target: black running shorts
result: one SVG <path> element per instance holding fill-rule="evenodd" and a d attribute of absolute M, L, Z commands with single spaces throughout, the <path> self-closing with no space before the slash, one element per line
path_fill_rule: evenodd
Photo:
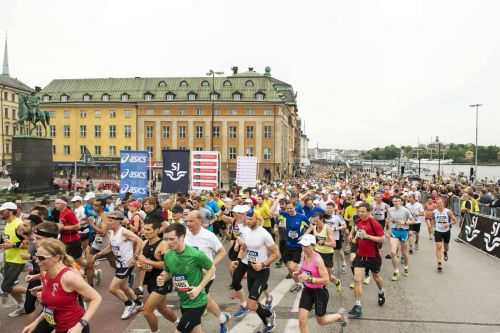
<path fill-rule="evenodd" d="M 299 304 L 299 307 L 308 311 L 311 311 L 314 306 L 316 316 L 321 317 L 326 314 L 327 307 L 329 299 L 329 294 L 327 288 L 313 288 L 303 287 L 302 293 Z"/>

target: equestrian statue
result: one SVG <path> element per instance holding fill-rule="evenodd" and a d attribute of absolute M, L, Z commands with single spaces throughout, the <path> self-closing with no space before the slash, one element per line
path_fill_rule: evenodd
<path fill-rule="evenodd" d="M 33 132 L 40 125 L 44 127 L 45 135 L 47 137 L 47 129 L 50 123 L 50 117 L 49 112 L 40 110 L 40 102 L 39 97 L 34 94 L 30 95 L 20 95 L 19 99 L 18 116 L 18 120 L 16 125 L 19 130 L 19 135 L 29 136 L 33 136 Z"/>

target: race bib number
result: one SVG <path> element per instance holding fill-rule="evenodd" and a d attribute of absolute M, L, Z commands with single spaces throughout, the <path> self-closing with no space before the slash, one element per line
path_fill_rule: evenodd
<path fill-rule="evenodd" d="M 174 275 L 172 280 L 174 288 L 178 291 L 181 292 L 187 292 L 191 290 L 189 283 L 184 275 Z"/>
<path fill-rule="evenodd" d="M 111 249 L 112 247 L 112 251 L 115 256 L 115 257 L 119 257 L 120 255 L 119 256 L 120 252 L 120 247 L 118 246 L 112 246 Z"/>
<path fill-rule="evenodd" d="M 280 217 L 279 220 L 279 227 L 282 228 L 286 228 L 286 219 L 284 217 Z"/>
<path fill-rule="evenodd" d="M 317 241 L 317 244 L 320 245 L 324 245 L 325 241 L 326 241 L 326 237 L 318 236 L 316 237 Z"/>
<path fill-rule="evenodd" d="M 297 239 L 299 237 L 299 233 L 298 232 L 294 230 L 290 230 L 288 233 L 288 237 L 291 239 Z"/>
<path fill-rule="evenodd" d="M 56 324 L 54 317 L 54 311 L 51 309 L 45 306 L 43 308 L 43 316 L 45 320 L 49 325 L 53 326 L 57 325 Z"/>
<path fill-rule="evenodd" d="M 143 267 L 144 271 L 152 271 L 153 268 L 152 265 L 148 264 L 144 264 Z"/>
<path fill-rule="evenodd" d="M 257 259 L 259 256 L 259 255 L 258 251 L 248 251 L 247 254 L 247 258 L 249 263 L 253 263 L 253 264 L 257 263 Z"/>
<path fill-rule="evenodd" d="M 98 244 L 103 244 L 104 239 L 103 238 L 101 235 L 96 235 L 95 238 L 94 242 L 96 242 Z"/>

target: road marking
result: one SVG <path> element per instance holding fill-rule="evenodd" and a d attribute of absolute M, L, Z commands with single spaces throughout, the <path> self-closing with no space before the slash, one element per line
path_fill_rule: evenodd
<path fill-rule="evenodd" d="M 296 297 L 294 301 L 290 312 L 294 313 L 298 313 L 299 305 L 301 297 L 303 290 L 303 289 L 299 292 L 298 292 Z"/>
<path fill-rule="evenodd" d="M 246 315 L 244 319 L 243 319 L 228 332 L 230 333 L 254 333 L 262 324 L 260 318 L 253 312 Z M 280 303 L 283 298 L 288 292 L 291 287 L 294 283 L 293 279 L 284 279 L 270 292 L 273 297 L 273 307 Z"/>

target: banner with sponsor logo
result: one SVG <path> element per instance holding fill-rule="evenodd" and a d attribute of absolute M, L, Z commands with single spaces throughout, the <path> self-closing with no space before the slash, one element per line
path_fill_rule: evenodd
<path fill-rule="evenodd" d="M 215 151 L 191 151 L 191 188 L 198 191 L 205 190 L 214 190 L 218 188 L 219 180 L 219 169 L 220 167 L 219 152 Z"/>
<path fill-rule="evenodd" d="M 162 150 L 163 160 L 163 168 L 161 193 L 187 193 L 189 190 L 189 171 L 190 167 L 189 160 L 190 155 L 189 151 L 183 150 Z"/>
<path fill-rule="evenodd" d="M 120 195 L 123 197 L 127 192 L 131 192 L 134 198 L 145 198 L 148 194 L 148 170 L 149 156 L 147 151 L 127 151 L 120 151 Z"/>
<path fill-rule="evenodd" d="M 237 161 L 236 182 L 238 186 L 244 187 L 256 187 L 257 179 L 257 168 L 258 164 L 257 157 L 238 156 Z"/>
<path fill-rule="evenodd" d="M 463 216 L 463 221 L 462 228 L 460 231 L 459 238 L 463 241 L 473 246 L 490 255 L 500 258 L 500 218 L 474 213 L 470 213 Z"/>

